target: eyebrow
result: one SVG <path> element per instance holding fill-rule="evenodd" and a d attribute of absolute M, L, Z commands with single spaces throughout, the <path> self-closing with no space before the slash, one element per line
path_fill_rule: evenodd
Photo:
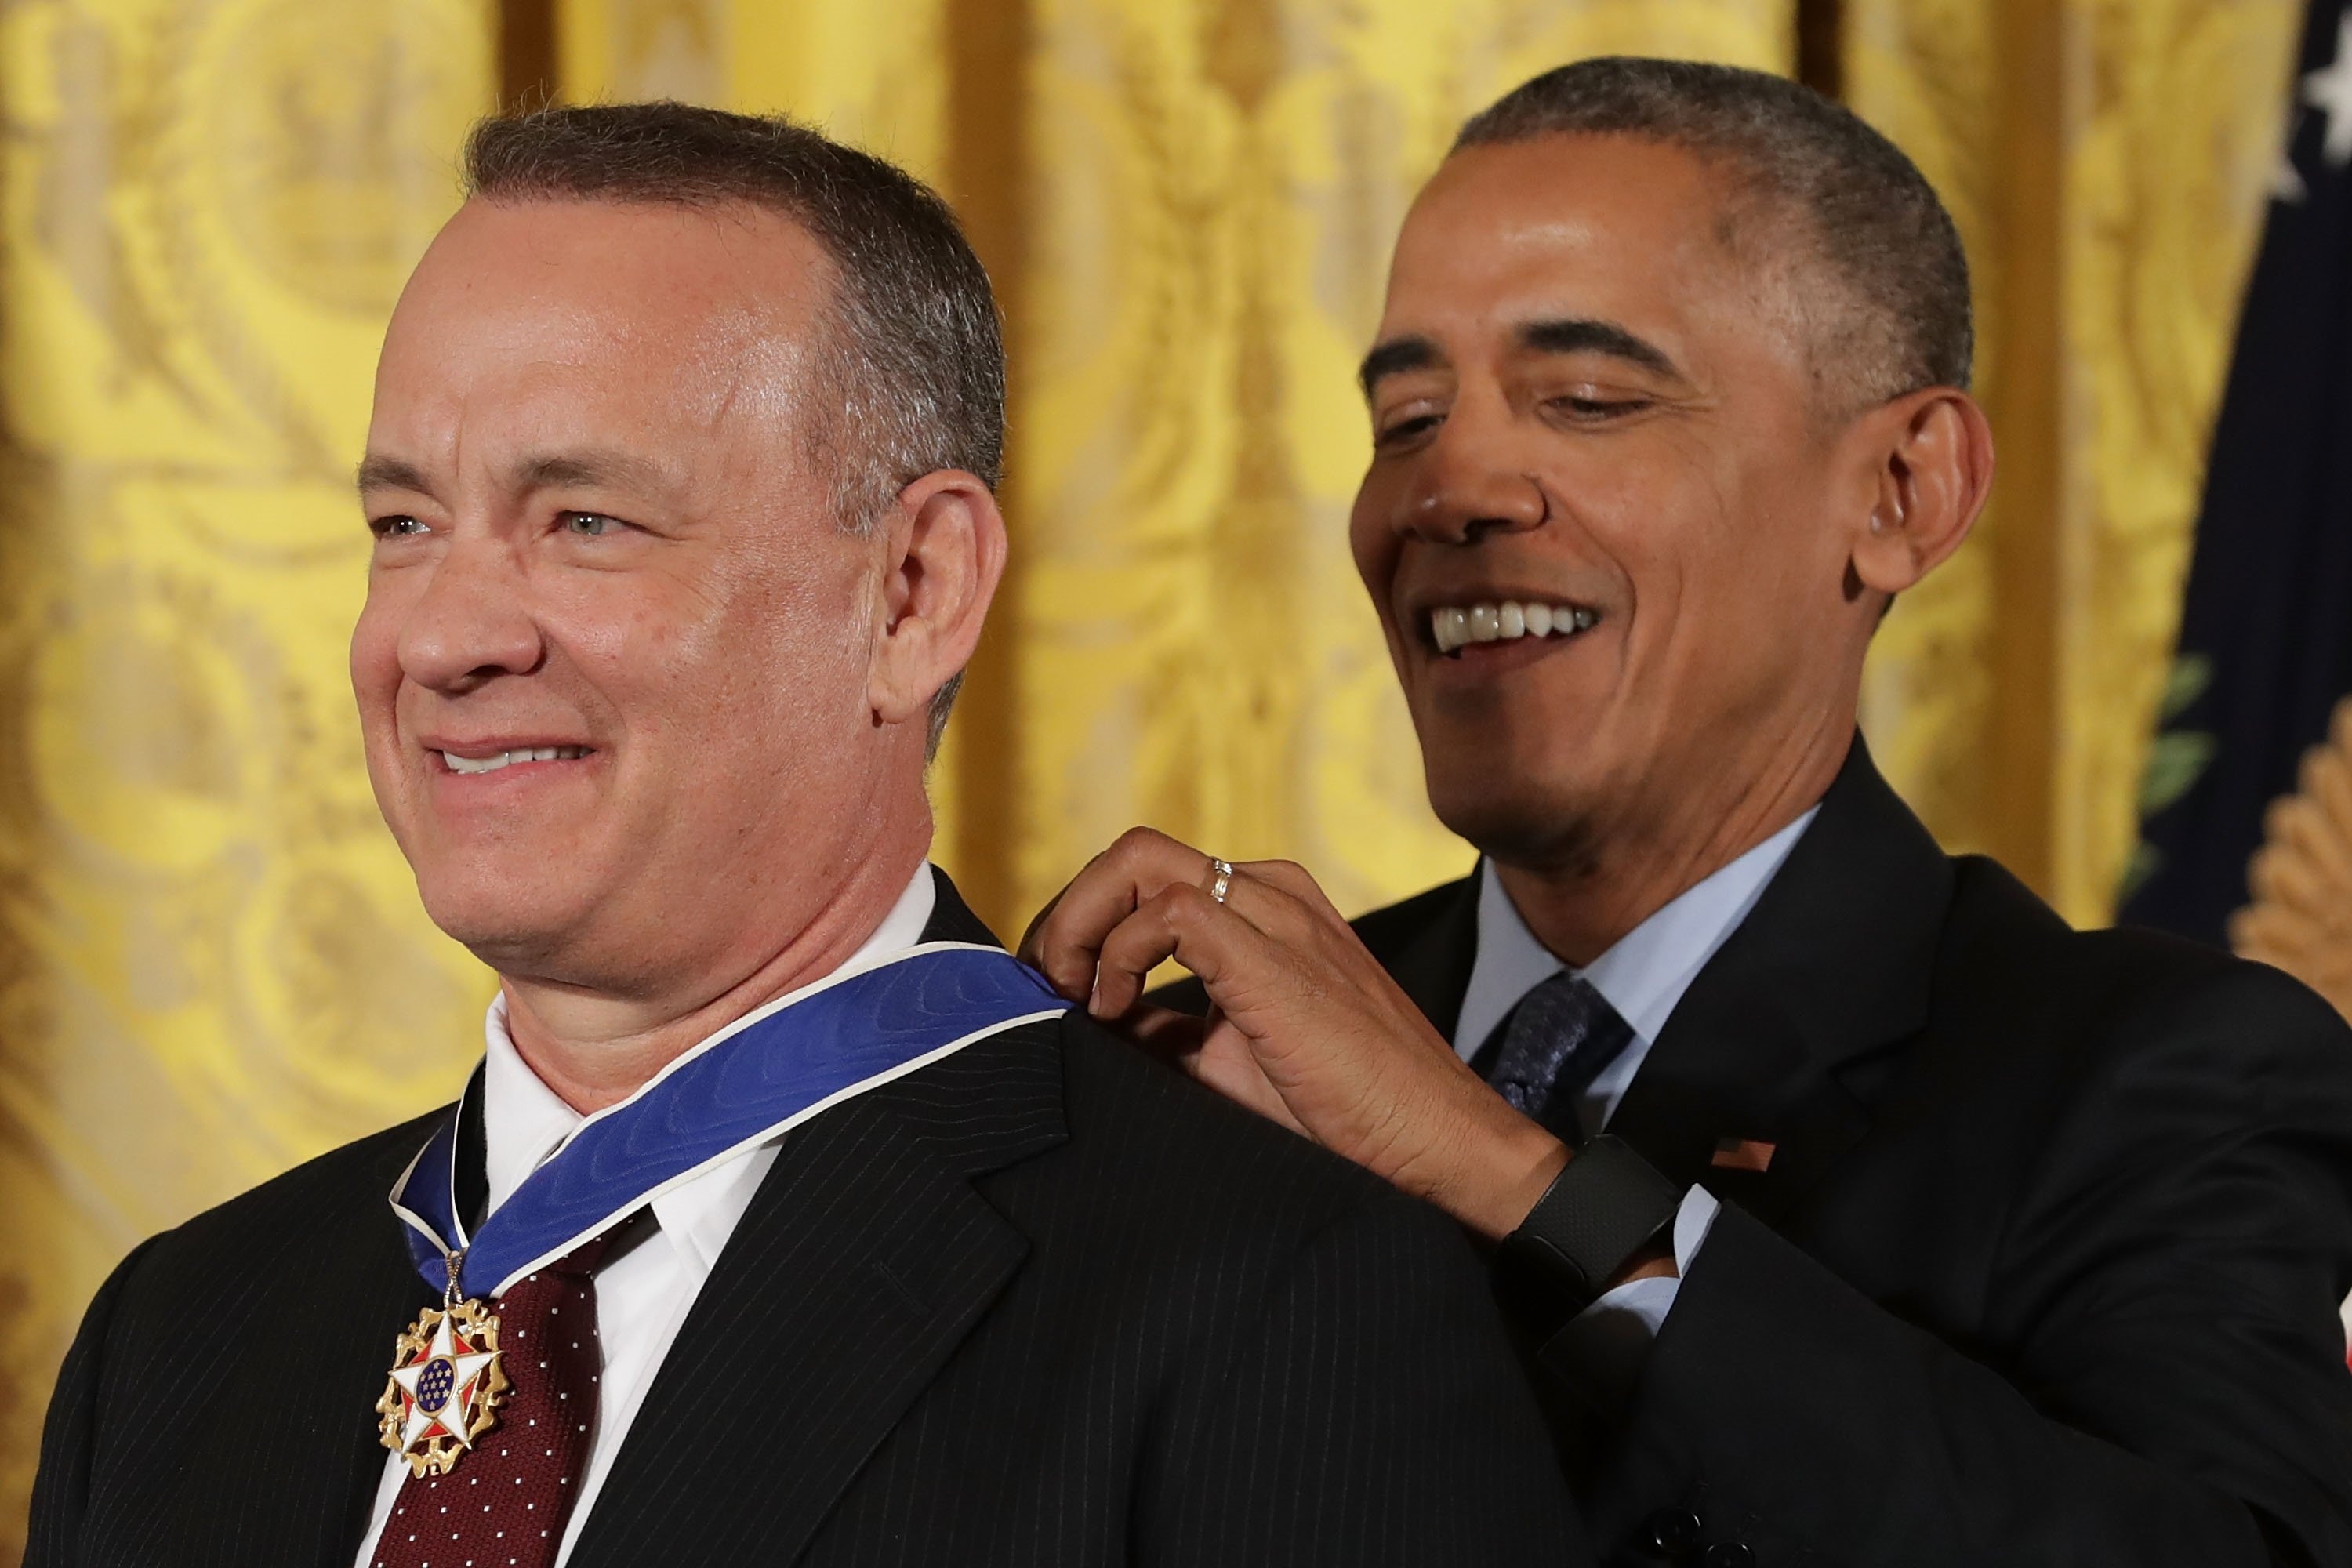
<path fill-rule="evenodd" d="M 1364 396 L 1369 401 L 1381 379 L 1412 371 L 1441 367 L 1446 361 L 1433 341 L 1415 335 L 1380 342 L 1367 353 L 1359 369 L 1359 384 Z"/>
<path fill-rule="evenodd" d="M 378 489 L 405 489 L 427 494 L 429 488 L 421 470 L 405 460 L 377 454 L 368 454 L 358 466 L 355 478 L 356 488 L 362 496 Z"/>
<path fill-rule="evenodd" d="M 548 454 L 528 458 L 515 466 L 512 480 L 517 490 L 556 488 L 613 486 L 647 492 L 663 492 L 671 488 L 668 476 L 657 463 L 625 453 L 604 450 Z M 363 458 L 357 468 L 356 484 L 362 495 L 379 489 L 404 489 L 431 495 L 434 488 L 422 469 L 405 459 L 373 453 Z"/>
<path fill-rule="evenodd" d="M 1661 375 L 1682 379 L 1682 372 L 1662 349 L 1612 321 L 1580 318 L 1565 318 L 1528 322 L 1518 328 L 1516 335 L 1520 348 L 1547 355 L 1593 353 L 1622 360 Z"/>
<path fill-rule="evenodd" d="M 1620 359 L 1661 375 L 1683 379 L 1682 372 L 1664 351 L 1614 322 L 1587 318 L 1559 318 L 1523 323 L 1514 335 L 1522 351 L 1558 355 L 1594 353 Z M 1432 339 L 1410 335 L 1377 344 L 1364 358 L 1359 371 L 1360 386 L 1369 401 L 1380 381 L 1390 375 L 1444 366 L 1446 358 Z"/>
<path fill-rule="evenodd" d="M 517 465 L 514 477 L 517 489 L 616 487 L 646 494 L 667 493 L 675 487 L 670 475 L 656 462 L 625 452 L 602 449 L 592 449 L 576 453 L 554 453 L 532 457 Z"/>

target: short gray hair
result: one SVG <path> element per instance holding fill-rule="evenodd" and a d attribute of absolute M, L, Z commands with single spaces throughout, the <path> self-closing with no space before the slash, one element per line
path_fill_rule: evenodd
<path fill-rule="evenodd" d="M 470 134 L 463 161 L 467 195 L 496 203 L 572 199 L 709 207 L 743 204 L 781 213 L 806 229 L 838 270 L 829 368 L 839 404 L 807 432 L 814 447 L 829 453 L 841 525 L 856 533 L 870 530 L 908 482 L 941 468 L 968 470 L 993 489 L 1001 481 L 1005 442 L 1005 366 L 1001 320 L 986 273 L 948 205 L 923 183 L 892 164 L 782 116 L 751 116 L 666 101 L 547 108 L 481 120 Z M 958 673 L 933 700 L 929 742 L 935 751 L 962 677 Z"/>
<path fill-rule="evenodd" d="M 1559 135 L 1620 135 L 1675 146 L 1731 165 L 1757 196 L 1796 217 L 1810 242 L 1811 262 L 1846 306 L 1815 351 L 1824 368 L 1861 406 L 1933 386 L 1968 387 L 1971 372 L 1973 331 L 1968 265 L 1957 227 L 1925 176 L 1899 149 L 1847 109 L 1797 83 L 1761 72 L 1689 61 L 1608 56 L 1559 67 L 1518 87 L 1463 126 L 1454 150 Z"/>

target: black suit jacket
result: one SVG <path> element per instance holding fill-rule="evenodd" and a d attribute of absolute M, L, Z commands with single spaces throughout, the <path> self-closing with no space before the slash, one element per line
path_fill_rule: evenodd
<path fill-rule="evenodd" d="M 1605 1554 L 1649 1562 L 1648 1537 L 1697 1517 L 1702 1542 L 1745 1544 L 1759 1564 L 2352 1564 L 2352 1385 L 2336 1306 L 2352 1288 L 2352 1033 L 2311 992 L 2277 972 L 2148 932 L 2075 932 L 1990 860 L 1947 857 L 1875 773 L 1859 742 L 1820 812 L 1748 917 L 1699 974 L 1664 1026 L 1610 1126 L 1678 1183 L 1700 1182 L 1725 1203 L 1613 1430 L 1546 1368 L 1537 1377 L 1565 1431 L 1601 1457 L 1576 1475 L 1589 1525 Z M 1475 950 L 1475 876 L 1358 921 L 1359 932 L 1442 1031 L 1454 1026 Z M 1761 1174 L 1713 1167 L 1721 1140 L 1774 1142 Z"/>
<path fill-rule="evenodd" d="M 1443 1217 L 1128 1050 L 1076 1016 L 1006 1032 L 823 1114 L 790 1135 L 662 1365 L 571 1558 L 573 1568 L 645 1564 L 1543 1563 L 1590 1562 L 1531 1399 L 1492 1312 L 1476 1259 Z M 141 1247 L 100 1290 L 65 1365 L 46 1434 L 26 1560 L 34 1568 L 223 1564 L 345 1568 L 357 1550 L 383 1466 L 373 1411 L 397 1332 L 427 1300 L 384 1196 L 435 1121 L 430 1117 L 332 1152 Z M 929 939 L 988 940 L 945 882 Z"/>

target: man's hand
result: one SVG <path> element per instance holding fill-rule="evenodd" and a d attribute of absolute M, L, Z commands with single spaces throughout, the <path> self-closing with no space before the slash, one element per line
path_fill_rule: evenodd
<path fill-rule="evenodd" d="M 1369 952 L 1305 870 L 1286 861 L 1239 864 L 1222 906 L 1210 897 L 1211 857 L 1151 830 L 1135 828 L 1090 863 L 1030 927 L 1020 952 L 1065 995 L 1232 1100 L 1309 1137 L 1405 1190 L 1430 1200 L 1491 1241 L 1513 1231 L 1570 1158 L 1566 1146 L 1507 1103 L 1466 1067 Z M 1146 975 L 1170 957 L 1201 978 L 1213 1006 L 1204 1022 L 1141 1003 Z"/>

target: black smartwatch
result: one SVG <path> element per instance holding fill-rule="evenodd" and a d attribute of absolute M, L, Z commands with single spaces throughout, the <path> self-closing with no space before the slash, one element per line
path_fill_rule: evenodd
<path fill-rule="evenodd" d="M 1522 1292 L 1532 1286 L 1570 1318 L 1598 1299 L 1626 1263 L 1672 1226 L 1685 1194 L 1622 1141 L 1603 1133 L 1582 1145 L 1514 1232 L 1502 1240 L 1496 1255 L 1496 1268 Z"/>

